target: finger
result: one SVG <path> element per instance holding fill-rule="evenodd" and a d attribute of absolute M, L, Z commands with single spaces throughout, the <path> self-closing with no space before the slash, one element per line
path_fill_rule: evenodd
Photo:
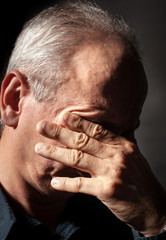
<path fill-rule="evenodd" d="M 97 158 L 87 154 L 81 151 L 73 149 L 61 148 L 50 144 L 38 143 L 35 147 L 35 149 L 36 153 L 46 158 L 57 161 L 66 165 L 77 169 L 88 173 L 92 176 L 94 175 L 98 175 L 102 174 L 103 162 L 101 162 L 101 160 Z"/>
<path fill-rule="evenodd" d="M 97 124 L 91 121 L 89 121 L 75 114 L 69 112 L 65 112 L 61 117 L 61 121 L 62 125 L 71 129 L 75 131 L 82 132 L 83 132 L 90 137 L 94 138 L 98 140 L 102 140 L 102 142 L 109 143 L 110 143 L 110 140 L 113 140 L 118 136 L 112 132 L 108 130 L 103 128 L 100 124 Z"/>
<path fill-rule="evenodd" d="M 65 128 L 62 127 L 54 123 L 51 123 L 44 121 L 37 123 L 37 131 L 41 134 L 47 137 L 55 140 L 68 147 L 69 148 L 80 150 L 97 157 L 104 158 L 110 156 L 110 147 L 108 151 L 108 146 L 104 143 L 92 138 L 81 132 L 76 132 L 72 130 Z"/>
<path fill-rule="evenodd" d="M 96 196 L 100 195 L 99 194 L 102 190 L 104 185 L 102 180 L 98 178 L 87 178 L 79 177 L 75 178 L 55 177 L 57 178 L 53 178 L 51 182 L 51 186 L 55 189 L 59 191 L 64 191 L 74 193 L 82 193 L 91 195 Z"/>

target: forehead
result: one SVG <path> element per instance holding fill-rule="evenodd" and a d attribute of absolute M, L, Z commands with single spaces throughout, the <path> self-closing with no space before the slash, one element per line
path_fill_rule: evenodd
<path fill-rule="evenodd" d="M 95 86 L 93 85 L 100 84 L 105 84 L 107 79 L 108 80 L 109 80 L 111 76 L 117 67 L 117 66 L 121 60 L 124 51 L 124 47 L 122 42 L 119 38 L 115 38 L 108 42 L 91 43 L 87 43 L 82 46 L 80 50 L 74 56 L 72 60 L 72 66 L 73 66 L 72 70 L 74 73 L 77 79 L 84 85 L 88 83 L 89 84 Z M 83 80 L 82 78 L 83 75 Z"/>
<path fill-rule="evenodd" d="M 110 41 L 104 43 L 98 42 L 100 43 L 87 43 L 83 45 L 80 49 L 74 56 L 71 61 L 67 79 L 66 83 L 72 87 L 73 94 L 76 93 L 76 98 L 79 93 L 79 98 L 82 98 L 82 100 L 88 100 L 92 103 L 98 104 L 103 106 L 104 102 L 104 98 L 106 99 L 102 92 L 104 88 L 110 81 L 113 74 L 120 62 L 123 54 L 123 45 L 119 39 L 114 39 Z M 95 100 L 98 99 L 98 101 Z"/>
<path fill-rule="evenodd" d="M 122 128 L 128 128 L 129 122 L 128 118 L 131 113 L 132 104 L 134 96 L 132 93 L 132 89 L 128 90 L 128 83 L 120 83 L 114 78 L 114 74 L 121 63 L 124 53 L 124 45 L 121 40 L 118 38 L 104 43 L 86 44 L 75 54 L 70 64 L 70 68 L 66 75 L 65 79 L 59 91 L 59 96 L 61 109 L 69 109 L 93 121 L 102 122 Z"/>

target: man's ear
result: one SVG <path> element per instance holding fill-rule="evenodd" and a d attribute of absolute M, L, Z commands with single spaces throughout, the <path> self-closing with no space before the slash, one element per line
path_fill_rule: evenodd
<path fill-rule="evenodd" d="M 25 76 L 23 76 L 20 72 L 16 70 L 12 70 L 7 74 L 2 83 L 1 88 L 1 117 L 5 125 L 15 128 L 18 124 L 19 116 L 21 112 L 21 103 L 23 98 L 26 94 L 27 90 L 27 82 Z"/>

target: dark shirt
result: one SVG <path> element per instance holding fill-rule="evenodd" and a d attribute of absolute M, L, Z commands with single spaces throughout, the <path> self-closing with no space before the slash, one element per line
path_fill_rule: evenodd
<path fill-rule="evenodd" d="M 77 194 L 70 199 L 60 219 L 55 232 L 54 236 L 52 236 L 51 232 L 40 222 L 34 219 L 14 213 L 9 204 L 2 190 L 0 188 L 0 240 L 37 240 L 35 239 L 44 240 L 94 240 L 98 239 L 103 240 L 107 239 L 118 240 L 129 240 L 138 239 L 145 240 L 143 239 L 149 240 L 153 239 L 154 240 L 166 239 L 165 237 L 161 238 L 162 233 L 156 237 L 158 238 L 140 238 L 140 235 L 134 230 L 135 239 L 133 236 L 131 229 L 127 225 L 123 223 L 119 220 L 98 200 L 94 197 L 89 196 L 81 194 Z"/>

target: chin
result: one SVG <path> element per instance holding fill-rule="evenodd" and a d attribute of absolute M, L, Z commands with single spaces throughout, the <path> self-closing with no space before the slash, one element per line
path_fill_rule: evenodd
<path fill-rule="evenodd" d="M 61 197 L 65 195 L 66 196 L 73 195 L 73 194 L 65 192 L 58 191 L 52 188 L 51 183 L 52 178 L 55 177 L 69 177 L 71 178 L 87 176 L 88 175 L 78 170 L 64 165 L 60 163 L 56 163 L 53 165 L 47 165 L 47 168 L 46 166 L 41 169 L 41 165 L 39 170 L 39 168 L 38 167 L 38 171 L 35 172 L 35 176 L 31 177 L 33 178 L 33 183 L 32 185 L 36 192 L 40 195 L 46 198 L 50 197 L 53 198 Z"/>
<path fill-rule="evenodd" d="M 31 195 L 35 201 L 43 202 L 51 202 L 59 199 L 60 201 L 63 199 L 67 199 L 74 194 L 66 192 L 60 191 L 56 191 L 58 190 L 53 189 L 50 182 L 51 182 L 51 177 L 47 176 L 46 176 L 41 179 L 36 179 L 29 183 Z M 34 197 L 35 195 L 35 199 Z"/>

